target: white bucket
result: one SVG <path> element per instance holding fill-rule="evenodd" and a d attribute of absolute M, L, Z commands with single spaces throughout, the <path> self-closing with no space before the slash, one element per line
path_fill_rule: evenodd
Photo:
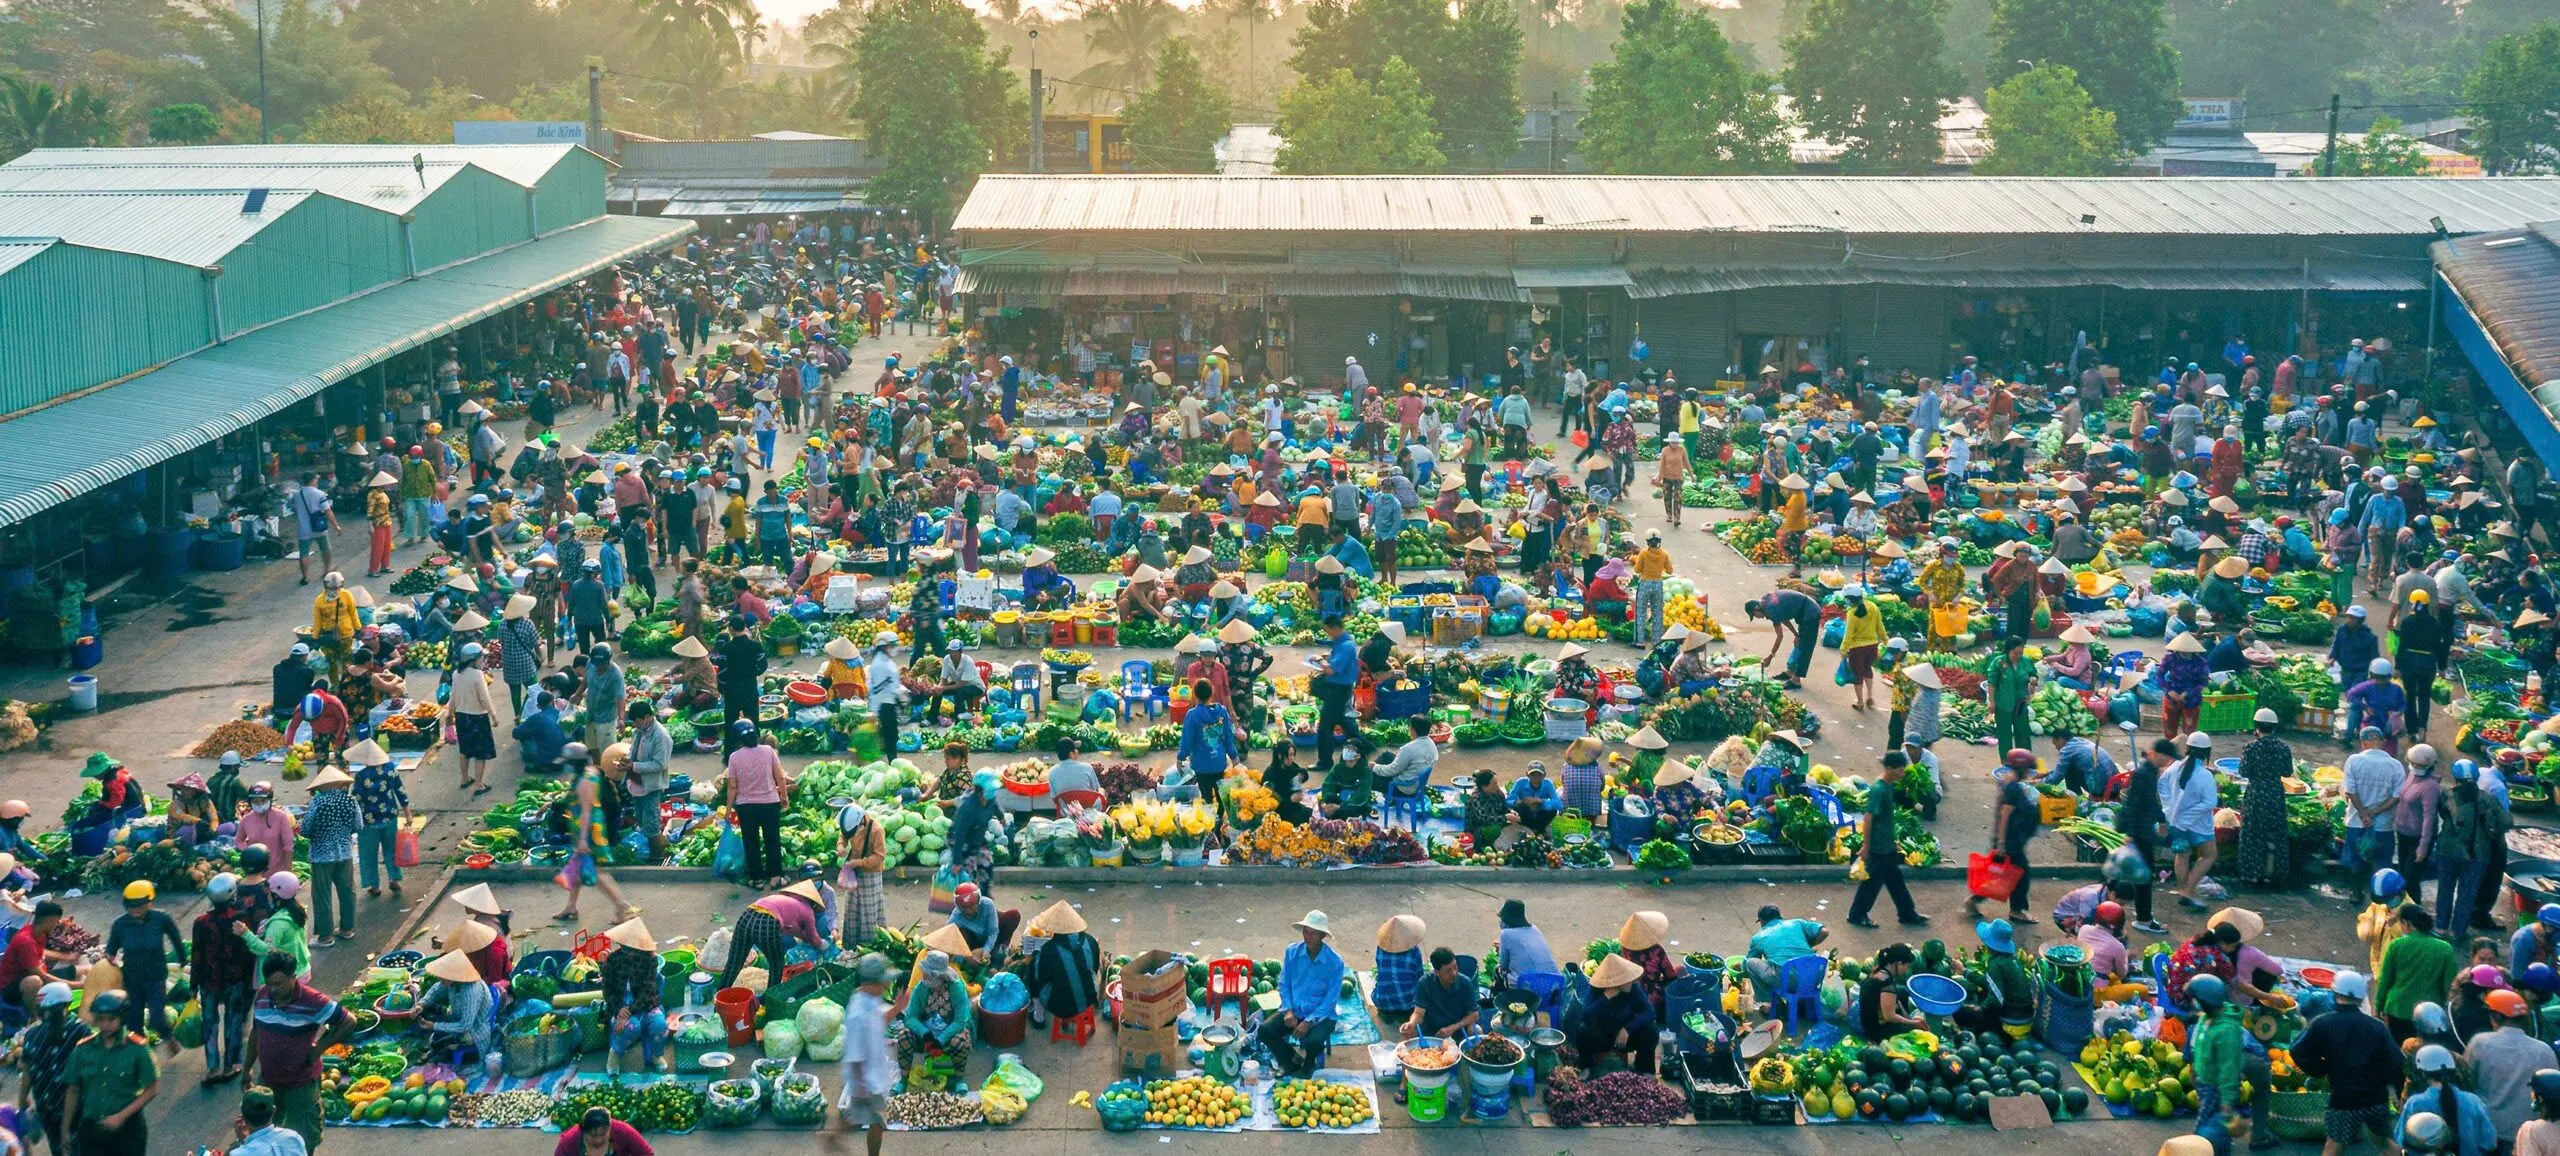
<path fill-rule="evenodd" d="M 96 677 L 86 674 L 79 674 L 68 677 L 68 706 L 72 711 L 85 713 L 97 711 L 98 705 L 98 687 Z"/>

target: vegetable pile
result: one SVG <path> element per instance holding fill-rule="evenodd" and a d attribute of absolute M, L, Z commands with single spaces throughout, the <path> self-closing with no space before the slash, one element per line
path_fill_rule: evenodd
<path fill-rule="evenodd" d="M 1650 1074 L 1623 1071 L 1576 1081 L 1555 1080 L 1546 1095 L 1546 1105 L 1556 1126 L 1655 1126 L 1673 1123 L 1689 1115 L 1686 1096 Z"/>

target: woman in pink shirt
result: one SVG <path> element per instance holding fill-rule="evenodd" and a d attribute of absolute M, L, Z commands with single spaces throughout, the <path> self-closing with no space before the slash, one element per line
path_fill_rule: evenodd
<path fill-rule="evenodd" d="M 267 848 L 270 864 L 290 865 L 297 836 L 297 825 L 292 815 L 273 804 L 274 788 L 270 781 L 258 781 L 251 786 L 248 793 L 249 808 L 236 822 L 235 846 L 259 845 Z"/>
<path fill-rule="evenodd" d="M 779 889 L 787 882 L 781 862 L 780 819 L 791 785 L 775 747 L 758 738 L 753 720 L 739 718 L 731 726 L 743 739 L 727 760 L 726 801 L 744 843 L 746 880 Z"/>

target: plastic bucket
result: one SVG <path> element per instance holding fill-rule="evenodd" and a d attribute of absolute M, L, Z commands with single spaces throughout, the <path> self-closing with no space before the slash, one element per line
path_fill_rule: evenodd
<path fill-rule="evenodd" d="M 245 538 L 238 533 L 207 533 L 196 538 L 192 546 L 194 568 L 203 571 L 221 572 L 240 569 L 245 559 Z"/>
<path fill-rule="evenodd" d="M 76 674 L 67 679 L 68 693 L 68 705 L 71 710 L 84 713 L 97 711 L 98 705 L 98 685 L 95 676 L 84 674 Z"/>
<path fill-rule="evenodd" d="M 727 1039 L 732 1048 L 754 1041 L 756 1000 L 753 992 L 743 987 L 731 987 L 719 990 L 714 997 L 714 1009 L 727 1034 Z"/>
<path fill-rule="evenodd" d="M 998 1013 L 981 1009 L 977 1011 L 978 1042 L 989 1046 L 1002 1047 L 1020 1046 L 1024 1041 L 1027 1027 L 1028 1005 L 1012 1012 Z"/>

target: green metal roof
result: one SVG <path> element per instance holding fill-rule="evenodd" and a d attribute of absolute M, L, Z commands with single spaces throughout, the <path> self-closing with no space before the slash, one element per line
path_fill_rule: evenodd
<path fill-rule="evenodd" d="M 237 432 L 375 364 L 635 255 L 668 246 L 694 230 L 692 222 L 668 218 L 605 217 L 265 327 L 109 387 L 0 422 L 0 526 L 18 521 Z"/>

